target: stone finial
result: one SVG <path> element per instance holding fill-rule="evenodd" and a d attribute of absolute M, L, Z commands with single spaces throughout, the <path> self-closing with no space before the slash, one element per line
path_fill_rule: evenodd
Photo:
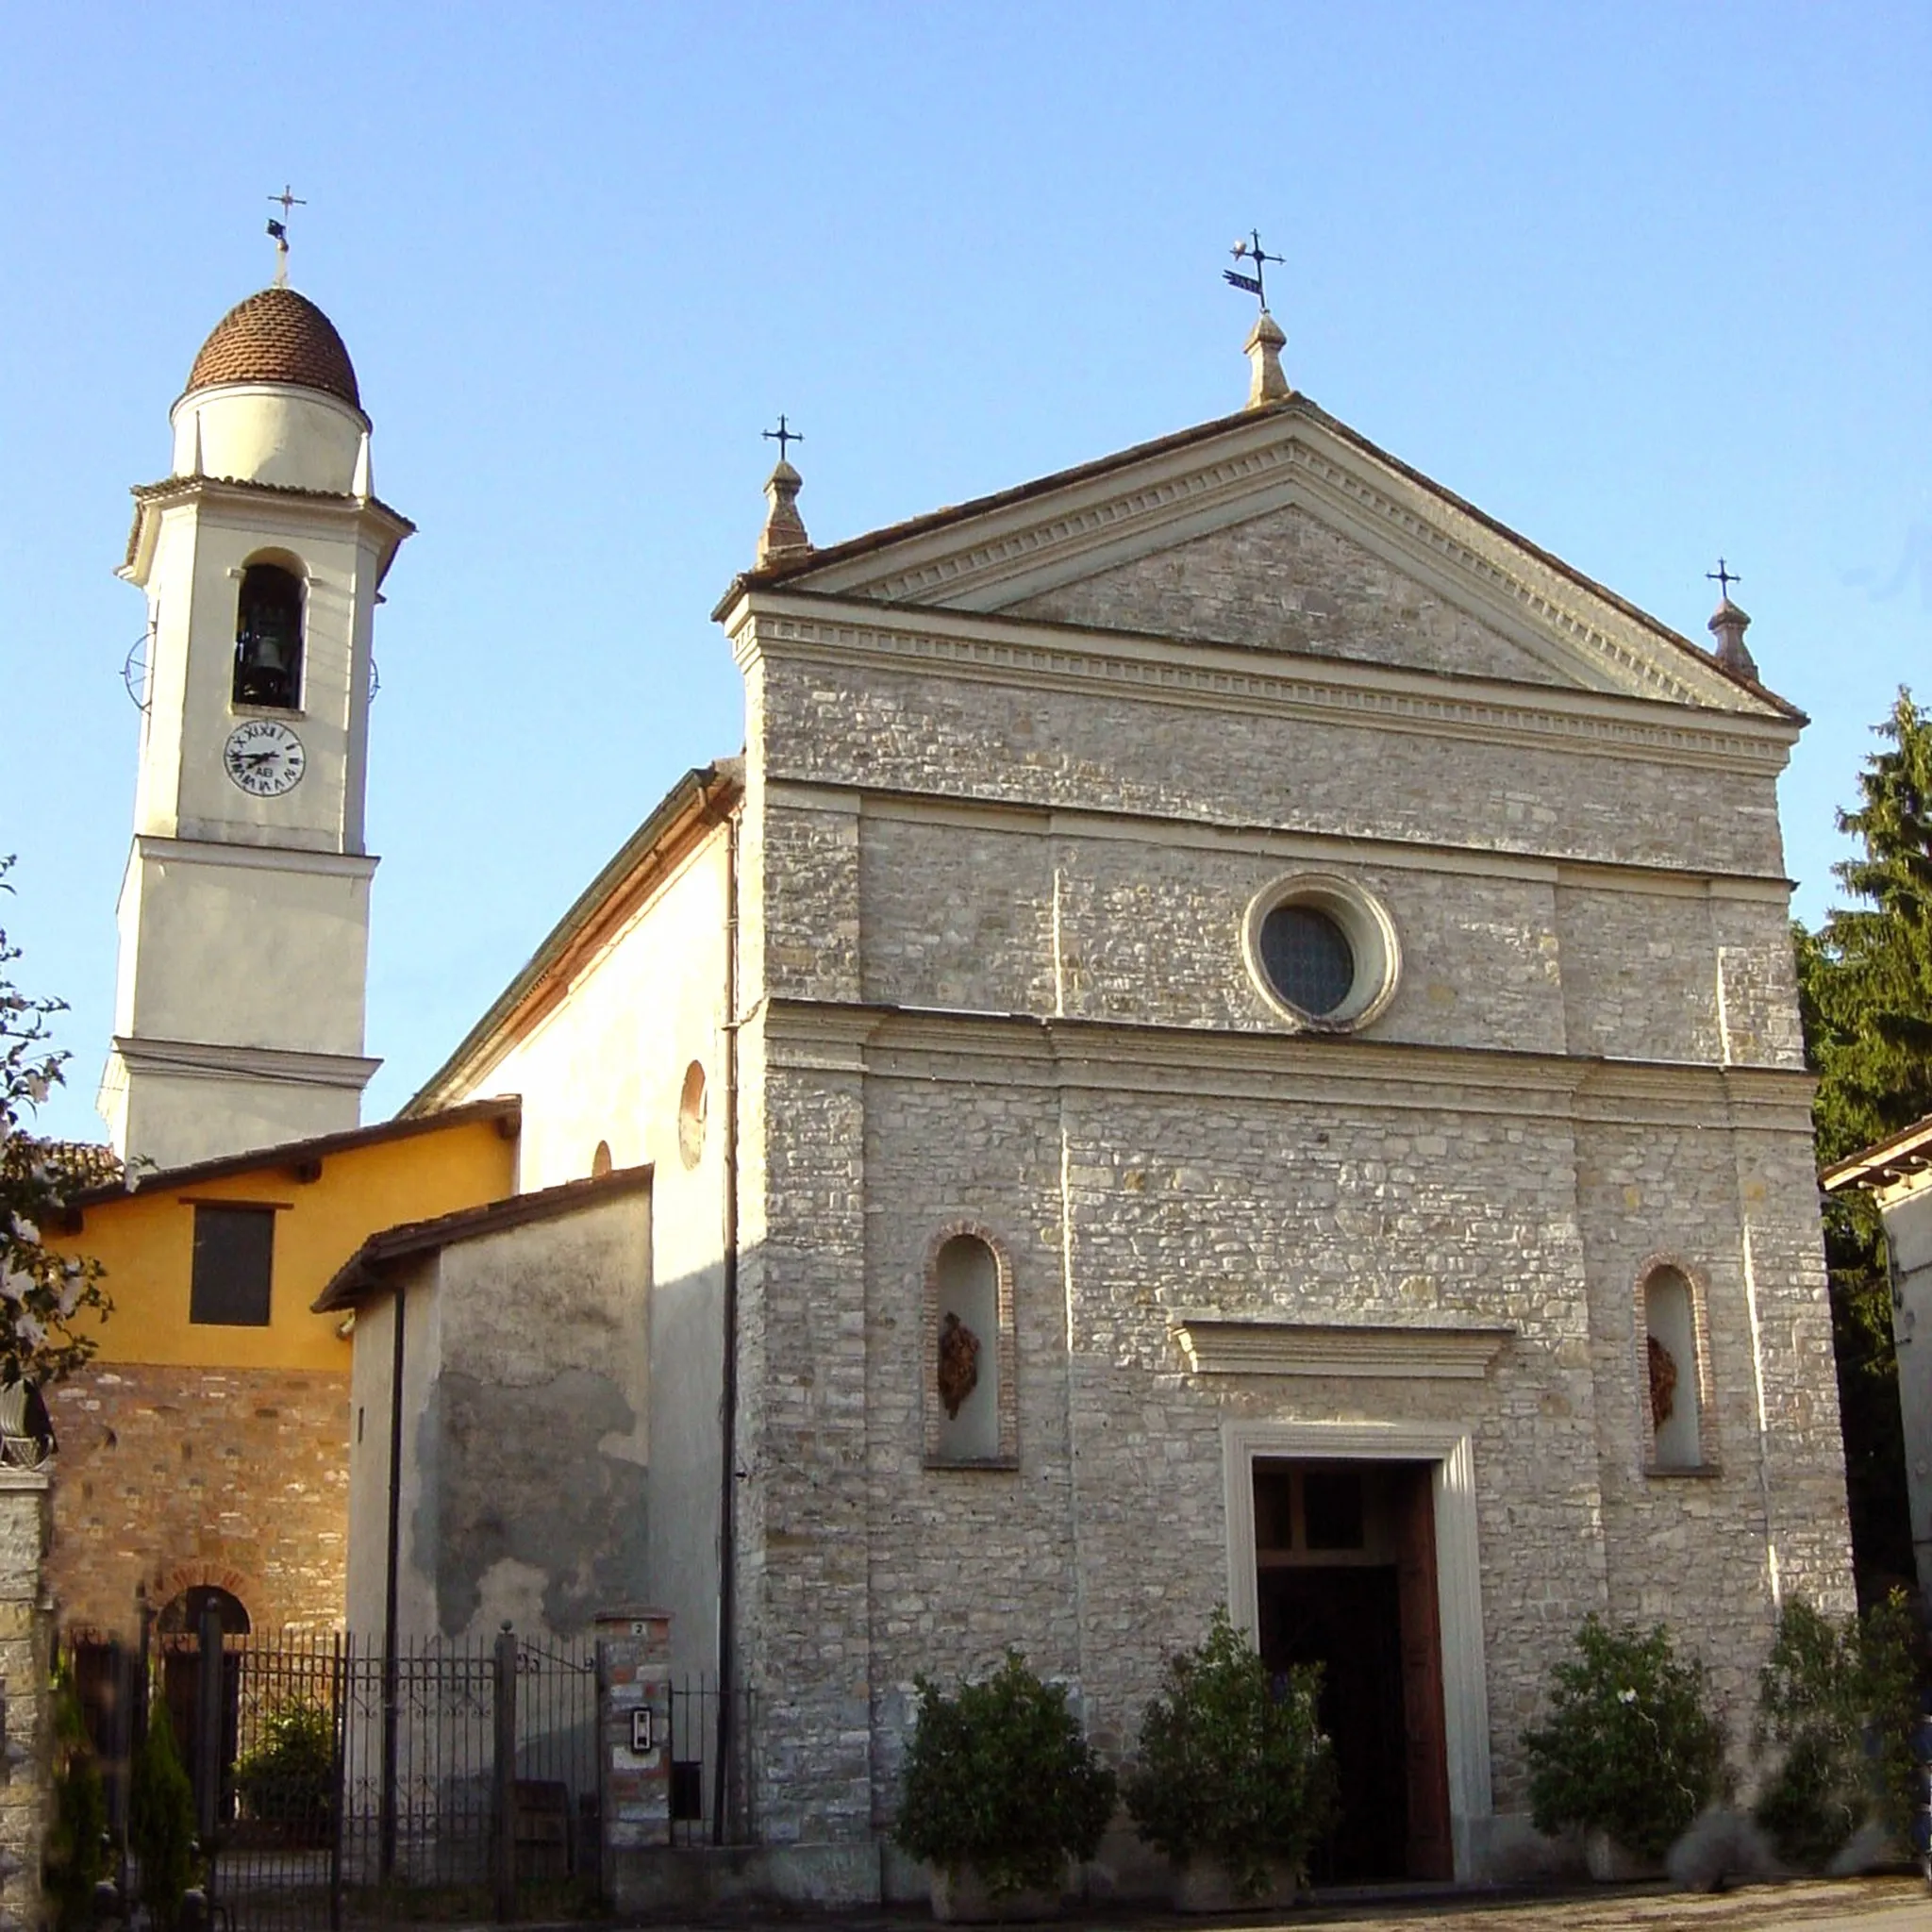
<path fill-rule="evenodd" d="M 795 505 L 802 484 L 802 476 L 782 456 L 764 486 L 769 510 L 757 548 L 757 564 L 760 567 L 813 547 Z"/>
<path fill-rule="evenodd" d="M 1717 640 L 1715 655 L 1719 663 L 1728 671 L 1757 680 L 1758 674 L 1755 660 L 1744 641 L 1744 633 L 1751 622 L 1747 614 L 1725 594 L 1707 626 Z"/>
<path fill-rule="evenodd" d="M 1251 410 L 1286 398 L 1292 392 L 1280 364 L 1279 355 L 1287 341 L 1284 333 L 1265 308 L 1259 312 L 1244 346 L 1252 366 L 1250 391 L 1246 407 Z"/>

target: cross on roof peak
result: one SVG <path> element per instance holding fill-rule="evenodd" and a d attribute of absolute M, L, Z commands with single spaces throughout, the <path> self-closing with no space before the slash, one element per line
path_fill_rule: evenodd
<path fill-rule="evenodd" d="M 279 194 L 273 193 L 265 198 L 282 207 L 281 220 L 271 218 L 267 224 L 267 232 L 275 242 L 277 254 L 275 285 L 281 288 L 287 286 L 289 248 L 287 235 L 287 220 L 293 206 L 308 206 L 306 199 L 292 195 L 291 185 L 286 183 Z"/>
<path fill-rule="evenodd" d="M 777 428 L 761 431 L 761 436 L 766 440 L 776 440 L 780 446 L 780 462 L 787 460 L 787 448 L 790 441 L 805 440 L 802 433 L 790 430 L 786 413 L 780 412 Z"/>
<path fill-rule="evenodd" d="M 1264 284 L 1264 265 L 1270 262 L 1282 263 L 1286 258 L 1264 251 L 1257 229 L 1251 231 L 1249 238 L 1236 241 L 1229 252 L 1238 262 L 1252 262 L 1254 271 L 1253 275 L 1224 269 L 1224 278 L 1229 285 L 1255 294 L 1264 312 L 1267 307 Z"/>

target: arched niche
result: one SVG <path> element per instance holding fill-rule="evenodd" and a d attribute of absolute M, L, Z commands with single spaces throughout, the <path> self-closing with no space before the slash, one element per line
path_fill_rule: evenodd
<path fill-rule="evenodd" d="M 926 1460 L 936 1466 L 1010 1467 L 1017 1456 L 1017 1401 L 1011 1271 L 1002 1249 L 984 1229 L 963 1223 L 941 1229 L 930 1245 L 925 1272 L 924 1363 Z"/>
<path fill-rule="evenodd" d="M 1704 1467 L 1703 1369 L 1695 1289 L 1686 1271 L 1672 1262 L 1653 1265 L 1642 1277 L 1641 1295 L 1645 1380 L 1643 1410 L 1650 1426 L 1650 1464 L 1658 1470 L 1693 1469 Z"/>

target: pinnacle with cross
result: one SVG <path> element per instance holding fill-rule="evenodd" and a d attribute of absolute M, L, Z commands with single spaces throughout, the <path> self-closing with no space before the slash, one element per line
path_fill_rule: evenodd
<path fill-rule="evenodd" d="M 308 206 L 306 199 L 293 196 L 291 185 L 286 183 L 279 194 L 273 193 L 266 198 L 281 207 L 282 218 L 278 220 L 272 218 L 267 222 L 267 232 L 276 244 L 277 258 L 274 284 L 279 288 L 287 285 L 289 250 L 287 235 L 288 216 L 294 206 Z"/>
<path fill-rule="evenodd" d="M 1758 676 L 1754 658 L 1744 641 L 1744 633 L 1752 622 L 1747 614 L 1730 600 L 1729 589 L 1742 578 L 1729 571 L 1725 559 L 1721 556 L 1717 571 L 1706 574 L 1707 579 L 1720 583 L 1721 604 L 1707 626 L 1717 641 L 1714 655 L 1725 669 L 1754 680 Z"/>
<path fill-rule="evenodd" d="M 762 438 L 779 442 L 780 457 L 765 485 L 769 512 L 757 547 L 757 562 L 759 567 L 811 549 L 811 543 L 795 504 L 803 481 L 786 457 L 789 442 L 805 440 L 801 433 L 790 430 L 788 417 L 781 412 L 776 428 L 761 431 Z"/>
<path fill-rule="evenodd" d="M 1280 350 L 1286 346 L 1286 336 L 1268 309 L 1264 283 L 1265 264 L 1282 262 L 1285 258 L 1265 251 L 1257 229 L 1251 231 L 1249 239 L 1237 241 L 1230 252 L 1238 262 L 1252 263 L 1252 275 L 1236 270 L 1223 270 L 1224 282 L 1256 296 L 1259 309 L 1244 348 L 1251 361 L 1251 381 L 1247 407 L 1254 409 L 1287 399 L 1292 391 L 1280 364 Z"/>

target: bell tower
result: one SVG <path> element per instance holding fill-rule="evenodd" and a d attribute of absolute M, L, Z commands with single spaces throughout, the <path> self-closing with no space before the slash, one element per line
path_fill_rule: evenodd
<path fill-rule="evenodd" d="M 149 628 L 134 833 L 119 905 L 120 945 L 114 1036 L 98 1102 L 117 1153 L 165 1167 L 353 1127 L 375 1062 L 363 1055 L 369 886 L 377 860 L 366 853 L 363 817 L 373 617 L 380 583 L 411 525 L 372 492 L 369 425 L 346 347 L 324 312 L 280 280 L 235 307 L 206 340 L 174 410 L 172 474 L 134 491 L 137 509 L 122 576 L 146 594 Z"/>

